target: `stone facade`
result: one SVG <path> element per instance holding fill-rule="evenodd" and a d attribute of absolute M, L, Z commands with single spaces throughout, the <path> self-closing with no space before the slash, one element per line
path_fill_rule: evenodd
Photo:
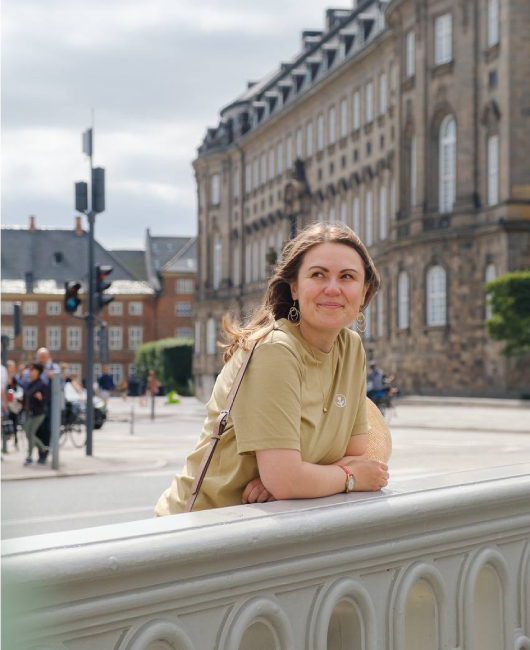
<path fill-rule="evenodd" d="M 195 314 L 198 339 L 194 365 L 198 394 L 207 399 L 223 360 L 214 345 L 222 316 L 230 308 L 245 318 L 260 299 L 267 282 L 270 261 L 290 235 L 313 220 L 341 220 L 356 230 L 368 247 L 382 277 L 382 286 L 366 313 L 370 325 L 363 336 L 367 355 L 396 377 L 402 391 L 427 394 L 518 395 L 530 382 L 530 364 L 524 359 L 508 360 L 500 354 L 500 345 L 488 339 L 483 323 L 487 313 L 484 280 L 530 265 L 530 83 L 524 74 L 530 57 L 530 4 L 524 0 L 393 0 L 386 2 L 364 1 L 350 10 L 328 10 L 323 32 L 303 32 L 301 51 L 222 110 L 219 126 L 208 130 L 194 163 L 198 189 L 199 275 Z"/>

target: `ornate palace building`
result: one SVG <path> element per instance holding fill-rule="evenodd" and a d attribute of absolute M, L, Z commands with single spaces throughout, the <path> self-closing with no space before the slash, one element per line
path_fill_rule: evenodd
<path fill-rule="evenodd" d="M 198 395 L 207 399 L 223 362 L 216 343 L 223 314 L 230 309 L 246 318 L 264 293 L 271 266 L 288 237 L 313 220 L 341 220 L 353 228 L 368 247 L 381 274 L 382 288 L 366 311 L 367 327 L 363 337 L 368 357 L 376 359 L 404 391 L 422 394 L 517 395 L 530 381 L 530 363 L 525 358 L 508 360 L 500 354 L 500 344 L 489 340 L 484 325 L 489 309 L 483 283 L 506 272 L 530 266 L 530 3 L 526 0 L 355 0 L 351 9 L 327 9 L 323 31 L 302 31 L 299 53 L 259 82 L 249 82 L 247 90 L 221 111 L 218 127 L 208 129 L 194 164 L 198 191 L 198 286 L 194 308 L 196 348 L 194 367 Z"/>

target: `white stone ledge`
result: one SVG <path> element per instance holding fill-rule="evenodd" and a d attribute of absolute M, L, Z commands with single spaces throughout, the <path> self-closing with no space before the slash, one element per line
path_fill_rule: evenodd
<path fill-rule="evenodd" d="M 147 650 L 154 639 L 165 639 L 176 648 L 238 648 L 238 642 L 259 611 L 264 622 L 247 632 L 276 638 L 277 648 L 307 648 L 325 637 L 331 613 L 340 601 L 357 603 L 366 628 L 381 637 L 391 628 L 404 640 L 408 591 L 419 581 L 429 583 L 439 604 L 436 611 L 443 649 L 467 641 L 466 650 L 473 650 L 471 614 L 475 585 L 483 565 L 494 567 L 503 590 L 503 604 L 511 603 L 512 613 L 504 615 L 506 629 L 523 649 L 530 630 L 530 463 L 392 483 L 381 493 L 338 495 L 326 499 L 243 506 L 83 530 L 4 541 L 2 551 L 3 578 L 9 589 L 9 619 L 22 649 L 38 642 L 62 642 L 61 648 L 78 648 L 78 639 L 91 639 L 90 649 Z M 293 624 L 293 618 L 303 620 L 304 635 Z"/>

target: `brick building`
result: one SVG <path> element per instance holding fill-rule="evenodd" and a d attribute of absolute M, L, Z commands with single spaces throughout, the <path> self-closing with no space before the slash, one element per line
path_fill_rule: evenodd
<path fill-rule="evenodd" d="M 79 280 L 86 288 L 88 261 L 88 234 L 82 230 L 79 216 L 74 229 L 38 228 L 32 216 L 29 227 L 2 227 L 2 333 L 13 337 L 12 315 L 14 302 L 22 303 L 22 336 L 11 341 L 9 357 L 18 363 L 30 361 L 39 347 L 48 347 L 55 361 L 66 361 L 74 372 L 83 377 L 85 341 L 85 322 L 63 311 L 64 281 Z M 134 359 L 137 346 L 145 342 L 176 334 L 178 327 L 186 327 L 186 339 L 192 330 L 189 316 L 171 319 L 163 315 L 165 298 L 158 268 L 172 262 L 184 248 L 188 251 L 188 257 L 193 258 L 193 239 L 187 238 L 165 237 L 165 253 L 159 256 L 155 248 L 153 255 L 147 256 L 144 250 L 132 251 L 109 251 L 96 242 L 95 249 L 95 263 L 113 267 L 111 288 L 107 291 L 115 300 L 97 315 L 107 324 L 110 369 L 117 385 L 134 370 Z M 173 276 L 194 282 L 195 271 L 193 263 L 186 272 L 177 269 Z M 99 342 L 96 334 L 96 357 L 95 374 L 99 374 L 100 366 L 98 356 Z M 186 302 L 191 303 L 191 296 L 185 294 Z M 78 314 L 83 313 L 84 309 L 81 303 Z M 175 303 L 175 280 L 172 299 Z M 151 237 L 148 230 L 146 238 L 149 243 Z"/>
<path fill-rule="evenodd" d="M 199 395 L 207 399 L 223 361 L 215 345 L 222 315 L 231 307 L 245 317 L 260 299 L 267 282 L 270 253 L 281 254 L 283 241 L 313 220 L 342 220 L 356 231 L 368 247 L 382 277 L 382 288 L 366 311 L 367 329 L 362 338 L 368 355 L 395 376 L 403 391 L 428 394 L 517 395 L 530 381 L 530 363 L 524 358 L 508 360 L 499 353 L 500 345 L 488 339 L 483 322 L 489 311 L 483 283 L 503 273 L 530 266 L 530 86 L 527 75 L 530 58 L 530 3 L 526 0 L 354 0 L 351 9 L 327 10 L 323 30 L 302 32 L 300 51 L 221 110 L 218 126 L 208 129 L 194 164 L 198 190 L 198 288 L 195 307 L 196 321 L 195 377 Z"/>

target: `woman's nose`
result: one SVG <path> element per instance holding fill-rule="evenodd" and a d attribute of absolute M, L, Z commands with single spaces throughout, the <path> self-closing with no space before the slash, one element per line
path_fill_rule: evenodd
<path fill-rule="evenodd" d="M 340 294 L 340 288 L 337 281 L 333 279 L 330 279 L 326 287 L 325 291 L 327 294 L 334 295 Z"/>

